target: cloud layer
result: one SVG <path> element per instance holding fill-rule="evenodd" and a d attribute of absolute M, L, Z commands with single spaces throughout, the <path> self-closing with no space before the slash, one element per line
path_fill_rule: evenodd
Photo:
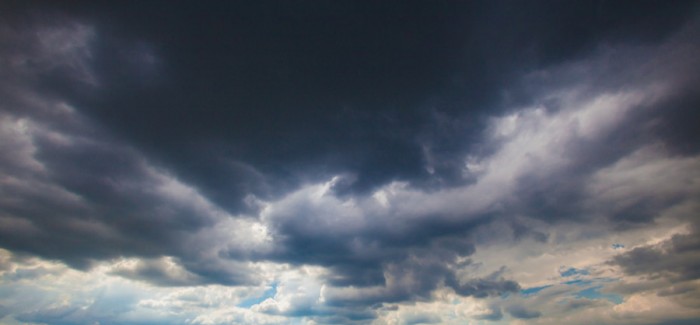
<path fill-rule="evenodd" d="M 128 5 L 35 3 L 7 5 L 0 28 L 0 93 L 0 322 L 10 324 L 224 324 L 341 323 L 408 324 L 521 323 L 682 324 L 700 320 L 698 213 L 700 206 L 700 150 L 696 128 L 700 67 L 700 18 L 696 3 L 570 3 L 445 3 L 365 4 L 354 2 L 294 5 L 272 2 L 257 5 L 221 4 L 206 8 L 183 3 L 167 7 L 155 1 L 136 11 Z"/>

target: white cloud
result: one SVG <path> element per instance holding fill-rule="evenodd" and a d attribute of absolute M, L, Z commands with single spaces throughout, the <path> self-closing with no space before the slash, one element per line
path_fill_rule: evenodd
<path fill-rule="evenodd" d="M 305 266 L 297 268 L 289 268 L 275 275 L 276 290 L 274 296 L 267 299 L 251 307 L 251 310 L 273 315 L 293 315 L 298 312 L 309 313 L 323 309 L 323 297 L 322 292 L 323 286 L 321 278 L 326 272 L 322 268 L 316 267 Z"/>
<path fill-rule="evenodd" d="M 0 305 L 11 310 L 11 314 L 1 318 L 0 322 L 11 324 L 19 320 L 23 322 L 50 323 L 60 322 L 79 323 L 103 322 L 134 323 L 151 322 L 179 324 L 280 324 L 285 322 L 283 318 L 257 312 L 253 309 L 237 306 L 243 301 L 259 297 L 268 289 L 268 285 L 236 287 L 215 285 L 182 287 L 156 287 L 140 281 L 133 281 L 113 275 L 115 271 L 137 266 L 145 261 L 134 259 L 122 259 L 97 265 L 89 272 L 72 270 L 61 263 L 34 258 L 25 258 L 14 256 L 6 250 L 0 250 L 2 265 L 0 277 Z M 166 265 L 173 276 L 183 275 L 184 270 L 175 265 L 171 259 L 165 258 Z M 277 298 L 284 301 L 286 293 Z M 306 281 L 301 273 L 300 281 Z M 305 290 L 302 285 L 298 290 Z M 294 300 L 292 295 L 287 298 Z"/>
<path fill-rule="evenodd" d="M 673 209 L 676 205 L 691 204 L 700 194 L 700 157 L 696 156 L 680 157 L 674 157 L 666 152 L 661 144 L 653 144 L 641 148 L 610 166 L 600 170 L 593 176 L 588 190 L 593 199 L 600 203 L 622 207 L 637 204 L 641 202 L 661 202 L 666 203 L 666 209 Z M 673 205 L 663 201 L 679 201 Z"/>

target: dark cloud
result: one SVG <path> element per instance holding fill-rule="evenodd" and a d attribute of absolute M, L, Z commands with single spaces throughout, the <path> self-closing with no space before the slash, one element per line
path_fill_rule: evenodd
<path fill-rule="evenodd" d="M 485 278 L 469 280 L 463 283 L 453 277 L 447 279 L 446 283 L 454 288 L 455 292 L 463 296 L 473 296 L 478 298 L 482 298 L 490 296 L 499 296 L 504 294 L 518 292 L 521 288 L 519 284 L 513 281 L 509 281 L 502 278 L 502 274 L 505 268 L 501 268 L 501 270 L 493 273 Z"/>
<path fill-rule="evenodd" d="M 640 292 L 654 294 L 661 298 L 676 301 L 686 308 L 696 309 L 700 307 L 700 287 L 696 284 L 700 276 L 698 261 L 700 254 L 700 244 L 697 233 L 697 223 L 691 227 L 690 233 L 676 234 L 669 239 L 659 243 L 637 247 L 616 256 L 607 263 L 619 266 L 625 274 L 640 277 L 645 281 L 634 283 L 622 283 L 610 288 L 610 292 L 631 293 L 636 293 Z M 682 324 L 689 320 L 678 319 L 666 323 L 673 324 L 677 323 Z"/>
<path fill-rule="evenodd" d="M 154 260 L 140 260 L 134 263 L 136 265 L 129 267 L 125 267 L 119 268 L 111 273 L 131 279 L 143 281 L 162 286 L 193 286 L 206 284 L 208 279 L 191 273 L 184 269 L 177 269 L 177 262 L 165 258 Z"/>
<path fill-rule="evenodd" d="M 358 174 L 353 190 L 368 190 L 395 178 L 428 184 L 441 179 L 451 183 L 460 165 L 458 153 L 472 146 L 456 139 L 473 137 L 483 125 L 483 117 L 494 112 L 503 90 L 518 73 L 530 71 L 592 52 L 601 41 L 654 42 L 679 27 L 693 2 L 676 2 L 671 6 L 651 1 L 643 3 L 576 3 L 540 2 L 533 4 L 506 1 L 489 4 L 442 3 L 365 4 L 347 1 L 308 7 L 272 1 L 264 4 L 217 4 L 215 8 L 180 3 L 163 5 L 156 2 L 134 8 L 128 5 L 110 5 L 108 11 L 96 4 L 48 5 L 56 11 L 69 13 L 96 24 L 102 37 L 96 41 L 94 63 L 104 89 L 98 96 L 86 96 L 79 89 L 69 94 L 85 112 L 110 129 L 116 131 L 177 172 L 184 180 L 201 188 L 217 204 L 233 209 L 245 208 L 241 201 L 250 192 L 263 196 L 279 195 L 308 177 L 317 178 L 344 171 Z M 157 54 L 162 64 L 159 68 L 166 80 L 143 86 L 142 67 L 132 61 Z M 425 124 L 435 117 L 464 120 L 461 126 L 434 129 Z M 229 162 L 247 165 L 268 177 L 264 181 L 230 167 Z M 426 173 L 424 147 L 441 160 Z M 145 48 L 152 48 L 153 54 L 143 54 Z"/>
<path fill-rule="evenodd" d="M 10 2 L 2 4 L 0 98 L 0 246 L 13 252 L 32 254 L 85 270 L 99 262 L 121 263 L 108 274 L 161 286 L 241 285 L 259 282 L 267 263 L 297 267 L 322 266 L 323 300 L 297 296 L 288 308 L 264 306 L 259 310 L 270 315 L 308 316 L 321 323 L 364 323 L 391 309 L 389 304 L 432 300 L 436 291 L 446 290 L 464 298 L 495 299 L 521 291 L 505 267 L 472 275 L 473 257 L 479 246 L 498 242 L 556 244 L 562 238 L 548 232 L 550 225 L 598 223 L 612 234 L 652 226 L 662 218 L 697 224 L 683 209 L 696 205 L 698 163 L 698 137 L 695 123 L 699 79 L 697 1 L 639 1 L 437 2 L 367 3 L 351 1 L 286 3 L 282 2 L 196 4 L 152 1 L 144 4 L 85 2 Z M 677 285 L 658 295 L 686 297 L 695 293 L 685 282 L 698 279 L 699 245 L 695 230 L 655 245 L 641 246 L 622 253 L 610 260 L 627 274 L 667 280 Z M 22 321 L 70 322 L 86 315 L 71 305 L 16 317 Z M 505 315 L 524 320 L 547 316 L 518 304 L 495 304 L 481 319 L 498 321 Z M 407 323 L 441 322 L 437 315 L 416 313 Z M 586 300 L 567 300 L 569 310 L 588 308 Z M 20 279 L 47 273 L 39 269 L 12 275 Z"/>
<path fill-rule="evenodd" d="M 239 283 L 248 281 L 245 274 L 238 278 L 222 269 L 204 266 L 199 254 L 188 253 L 186 245 L 189 237 L 196 231 L 213 226 L 225 213 L 164 169 L 148 162 L 139 151 L 99 129 L 99 125 L 79 112 L 65 97 L 43 92 L 40 83 L 51 74 L 62 76 L 63 82 L 79 85 L 86 91 L 94 91 L 99 83 L 92 67 L 92 45 L 97 36 L 90 26 L 52 16 L 53 20 L 45 24 L 39 23 L 22 26 L 4 25 L 2 31 L 9 45 L 16 44 L 17 48 L 7 50 L 4 57 L 9 68 L 3 72 L 2 89 L 7 92 L 0 116 L 3 138 L 1 142 L 5 152 L 0 159 L 0 167 L 3 173 L 0 210 L 2 225 L 0 244 L 5 248 L 63 261 L 76 268 L 87 269 L 96 261 L 127 256 L 159 257 L 163 255 L 183 257 L 183 261 L 197 260 L 192 269 L 206 274 L 204 282 Z"/>
<path fill-rule="evenodd" d="M 75 266 L 86 267 L 91 259 L 113 258 L 123 255 L 156 256 L 162 254 L 182 253 L 179 248 L 182 235 L 214 223 L 214 217 L 206 206 L 197 206 L 183 200 L 183 195 L 188 195 L 186 187 L 177 188 L 182 185 L 144 164 L 135 152 L 119 144 L 93 136 L 90 140 L 79 135 L 68 134 L 42 127 L 41 121 L 29 120 L 29 139 L 34 158 L 16 167 L 32 176 L 8 179 L 3 184 L 4 197 L 2 211 L 9 221 L 3 229 L 2 242 L 5 247 L 39 254 L 49 258 L 60 258 Z M 18 119 L 9 123 L 22 123 Z M 38 168 L 39 173 L 31 173 Z"/>
<path fill-rule="evenodd" d="M 515 318 L 520 319 L 530 319 L 537 318 L 541 316 L 541 312 L 533 311 L 529 310 L 524 307 L 520 306 L 513 306 L 507 309 L 508 313 Z"/>
<path fill-rule="evenodd" d="M 656 245 L 638 247 L 619 255 L 615 256 L 611 263 L 618 265 L 623 269 L 625 273 L 632 275 L 640 275 L 647 276 L 651 278 L 661 277 L 666 278 L 672 281 L 681 281 L 694 280 L 700 278 L 700 267 L 699 263 L 700 251 L 700 240 L 695 232 L 685 235 L 675 235 L 669 240 Z"/>

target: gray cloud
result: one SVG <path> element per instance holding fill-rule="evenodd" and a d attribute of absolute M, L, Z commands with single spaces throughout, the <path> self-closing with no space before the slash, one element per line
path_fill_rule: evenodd
<path fill-rule="evenodd" d="M 673 281 L 683 281 L 692 280 L 700 278 L 698 257 L 700 257 L 700 241 L 696 233 L 695 232 L 685 235 L 674 235 L 671 239 L 660 244 L 640 247 L 635 248 L 622 254 L 615 256 L 611 263 L 618 265 L 623 269 L 625 273 L 632 275 L 644 275 L 653 279 L 657 277 L 662 277 L 667 278 Z"/>
<path fill-rule="evenodd" d="M 207 279 L 200 276 L 195 275 L 180 267 L 178 263 L 167 258 L 163 258 L 155 260 L 140 260 L 131 265 L 119 267 L 113 271 L 113 274 L 136 280 L 144 281 L 158 285 L 167 286 L 189 286 L 206 284 Z"/>
<path fill-rule="evenodd" d="M 481 315 L 477 315 L 475 318 L 480 320 L 497 321 L 502 319 L 503 317 L 503 313 L 500 307 L 496 307 L 496 308 L 490 310 L 490 312 L 486 314 Z"/>
<path fill-rule="evenodd" d="M 0 162 L 3 173 L 1 192 L 2 245 L 9 249 L 36 254 L 53 259 L 60 259 L 75 267 L 86 269 L 95 261 L 125 256 L 157 257 L 164 255 L 177 255 L 192 269 L 205 275 L 201 283 L 218 282 L 233 284 L 250 281 L 243 271 L 235 276 L 223 266 L 205 262 L 199 253 L 189 253 L 186 246 L 196 231 L 212 226 L 227 216 L 225 212 L 163 169 L 151 163 L 132 147 L 97 129 L 95 123 L 61 98 L 43 93 L 34 88 L 43 74 L 59 71 L 69 79 L 65 82 L 78 82 L 88 91 L 96 91 L 92 82 L 99 83 L 91 67 L 91 44 L 97 36 L 91 27 L 71 22 L 63 24 L 56 22 L 56 26 L 32 25 L 30 29 L 13 34 L 10 29 L 4 28 L 9 40 L 19 39 L 23 35 L 30 36 L 23 41 L 29 45 L 5 56 L 13 65 L 5 73 L 3 90 L 16 89 L 11 92 L 0 116 L 5 152 Z M 152 271 L 149 279 L 162 284 L 172 280 L 165 276 L 160 280 Z"/>
<path fill-rule="evenodd" d="M 105 263 L 117 263 L 107 274 L 163 287 L 267 285 L 283 278 L 277 268 L 321 267 L 307 293 L 294 295 L 289 287 L 254 305 L 261 314 L 296 317 L 329 323 L 366 323 L 391 310 L 389 305 L 433 301 L 439 293 L 488 301 L 492 309 L 479 319 L 546 319 L 548 313 L 608 307 L 598 300 L 568 299 L 557 310 L 494 301 L 522 290 L 510 260 L 489 269 L 479 269 L 473 254 L 490 245 L 558 245 L 568 239 L 548 231 L 564 224 L 584 229 L 580 237 L 624 234 L 660 224 L 696 224 L 700 149 L 694 124 L 699 80 L 697 5 L 690 2 L 598 5 L 504 2 L 505 11 L 492 4 L 405 4 L 398 10 L 389 6 L 342 2 L 302 13 L 288 4 L 265 5 L 221 4 L 219 10 L 178 3 L 163 11 L 158 3 L 145 4 L 136 14 L 129 4 L 107 7 L 96 4 L 33 4 L 12 6 L 0 28 L 0 60 L 7 68 L 0 72 L 0 207 L 0 246 L 18 254 L 34 255 L 86 271 Z M 615 256 L 608 264 L 620 267 L 625 276 L 643 276 L 650 282 L 615 289 L 625 294 L 657 289 L 658 296 L 690 301 L 696 294 L 698 240 L 694 227 L 690 234 L 677 234 L 659 244 L 638 246 Z M 90 316 L 72 304 L 19 315 L 16 320 L 71 324 Z M 29 279 L 47 273 L 41 268 L 6 274 L 9 280 Z M 441 322 L 439 315 L 417 313 L 404 322 Z M 661 291 L 663 280 L 675 285 Z M 183 12 L 192 20 L 182 25 Z"/>
<path fill-rule="evenodd" d="M 528 310 L 521 306 L 514 306 L 508 309 L 509 314 L 518 319 L 530 319 L 539 317 L 541 314 L 540 312 Z"/>

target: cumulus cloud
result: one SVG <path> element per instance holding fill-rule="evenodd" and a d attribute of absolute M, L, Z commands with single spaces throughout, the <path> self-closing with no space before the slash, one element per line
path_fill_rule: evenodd
<path fill-rule="evenodd" d="M 0 94 L 0 248 L 0 320 L 9 322 L 62 323 L 286 323 L 290 322 L 398 324 L 488 322 L 543 324 L 558 322 L 628 324 L 698 320 L 698 215 L 700 187 L 700 154 L 693 122 L 699 79 L 697 5 L 640 6 L 639 12 L 604 4 L 587 19 L 588 6 L 575 3 L 571 12 L 557 4 L 537 3 L 533 13 L 516 3 L 524 17 L 481 4 L 451 4 L 449 10 L 418 4 L 376 13 L 359 4 L 329 4 L 306 16 L 284 4 L 274 10 L 235 4 L 214 12 L 234 13 L 236 20 L 180 4 L 165 12 L 145 4 L 144 18 L 116 5 L 107 17 L 101 5 L 16 5 L 0 26 L 0 36 L 8 45 L 0 48 Z M 514 21 L 533 34 L 528 44 L 511 22 L 485 43 L 478 31 L 503 21 Z M 178 12 L 192 14 L 200 24 L 181 24 Z M 223 28 L 226 38 L 213 37 L 212 27 Z M 262 10 L 268 13 L 253 21 L 246 14 Z M 576 23 L 569 25 L 556 20 L 550 12 Z M 581 36 L 563 45 L 570 32 Z M 674 19 L 641 14 L 660 12 Z"/>

